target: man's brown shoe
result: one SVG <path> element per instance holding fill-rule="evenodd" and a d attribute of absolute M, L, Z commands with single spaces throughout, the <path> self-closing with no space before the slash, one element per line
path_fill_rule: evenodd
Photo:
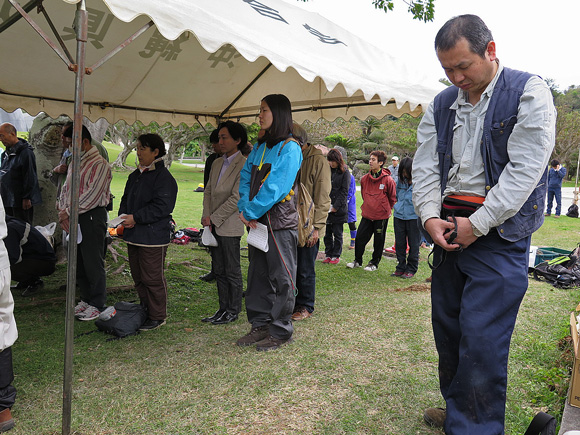
<path fill-rule="evenodd" d="M 291 318 L 294 322 L 295 321 L 303 320 L 313 315 L 304 307 L 300 307 L 292 314 Z"/>
<path fill-rule="evenodd" d="M 268 336 L 268 337 L 256 343 L 256 349 L 259 351 L 266 351 L 275 350 L 285 344 L 289 343 L 293 341 L 292 337 L 286 339 L 282 339 L 276 338 L 272 336 Z"/>
<path fill-rule="evenodd" d="M 13 419 L 9 408 L 7 408 L 0 412 L 0 433 L 5 432 L 13 428 L 15 424 Z"/>
<path fill-rule="evenodd" d="M 446 411 L 441 408 L 427 408 L 424 412 L 423 418 L 426 423 L 433 427 L 438 428 L 444 428 L 444 425 L 446 417 Z"/>
<path fill-rule="evenodd" d="M 254 344 L 268 337 L 269 337 L 269 325 L 263 325 L 263 326 L 252 328 L 250 332 L 244 336 L 237 340 L 236 344 L 239 346 L 249 346 Z"/>

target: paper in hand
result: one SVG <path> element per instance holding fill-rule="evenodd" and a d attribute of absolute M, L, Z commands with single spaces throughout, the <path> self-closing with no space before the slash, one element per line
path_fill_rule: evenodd
<path fill-rule="evenodd" d="M 258 222 L 256 223 L 257 227 L 255 228 L 251 228 L 248 234 L 247 239 L 247 243 L 263 251 L 264 252 L 268 252 L 269 248 L 268 243 L 268 228 L 263 224 Z"/>

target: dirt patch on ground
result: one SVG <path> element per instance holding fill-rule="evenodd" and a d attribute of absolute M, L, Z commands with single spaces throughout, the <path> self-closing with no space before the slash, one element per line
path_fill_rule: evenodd
<path fill-rule="evenodd" d="M 393 290 L 399 292 L 399 291 L 420 292 L 426 292 L 431 290 L 431 284 L 429 283 L 422 283 L 420 284 L 414 284 L 410 286 L 407 287 L 397 288 Z"/>

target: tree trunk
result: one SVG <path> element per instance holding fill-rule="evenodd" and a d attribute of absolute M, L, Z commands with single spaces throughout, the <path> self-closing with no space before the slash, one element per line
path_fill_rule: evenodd
<path fill-rule="evenodd" d="M 126 161 L 127 158 L 131 152 L 135 149 L 136 143 L 133 143 L 129 144 L 125 144 L 122 151 L 121 151 L 116 159 L 112 164 L 112 167 L 125 168 L 127 168 Z"/>
<path fill-rule="evenodd" d="M 29 142 L 34 149 L 36 160 L 38 179 L 41 191 L 42 199 L 42 205 L 35 206 L 33 226 L 39 225 L 44 226 L 53 222 L 57 222 L 57 227 L 54 234 L 55 246 L 55 250 L 59 261 L 63 260 L 66 256 L 66 252 L 62 249 L 62 231 L 58 223 L 58 214 L 56 208 L 56 186 L 51 183 L 50 178 L 52 173 L 52 169 L 58 165 L 63 151 L 61 139 L 61 127 L 71 119 L 66 116 L 53 119 L 42 113 L 35 118 L 29 133 Z"/>
<path fill-rule="evenodd" d="M 110 125 L 107 119 L 101 118 L 94 123 L 92 123 L 89 119 L 85 117 L 83 123 L 87 128 L 91 134 L 92 138 L 97 141 L 101 143 L 103 140 L 108 129 Z"/>

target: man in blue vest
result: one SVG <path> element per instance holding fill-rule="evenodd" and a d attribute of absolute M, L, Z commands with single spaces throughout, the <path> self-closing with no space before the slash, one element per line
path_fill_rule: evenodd
<path fill-rule="evenodd" d="M 546 190 L 546 167 L 554 146 L 556 114 L 549 88 L 540 77 L 506 68 L 499 62 L 491 32 L 478 16 L 464 15 L 450 19 L 438 32 L 435 42 L 437 56 L 452 86 L 441 92 L 429 106 L 418 129 L 418 147 L 413 164 L 413 199 L 416 211 L 434 242 L 432 289 L 432 323 L 439 360 L 440 389 L 447 408 L 428 408 L 423 416 L 427 423 L 444 428 L 447 434 L 504 434 L 504 427 L 509 345 L 519 307 L 527 288 L 527 272 L 531 234 L 542 225 Z"/>

